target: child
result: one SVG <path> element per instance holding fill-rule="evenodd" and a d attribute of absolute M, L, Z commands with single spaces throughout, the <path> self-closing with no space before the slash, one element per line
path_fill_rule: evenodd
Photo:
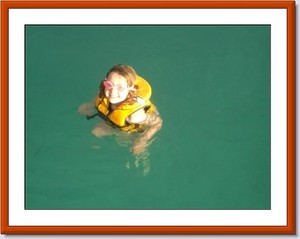
<path fill-rule="evenodd" d="M 120 64 L 112 67 L 107 73 L 105 78 L 100 84 L 98 96 L 96 97 L 95 104 L 99 116 L 105 120 L 98 123 L 92 132 L 96 137 L 100 137 L 113 134 L 115 129 L 121 130 L 122 132 L 137 133 L 139 137 L 134 137 L 131 149 L 134 155 L 138 155 L 144 152 L 153 136 L 162 127 L 162 121 L 156 108 L 150 100 L 151 94 L 151 88 L 147 81 L 141 77 L 137 75 L 133 68 L 129 66 Z M 79 108 L 79 113 L 89 115 L 87 103 Z M 91 118 L 96 115 L 87 117 Z"/>

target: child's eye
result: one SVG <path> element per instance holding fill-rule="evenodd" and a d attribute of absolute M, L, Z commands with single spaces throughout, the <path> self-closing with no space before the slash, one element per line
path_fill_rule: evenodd
<path fill-rule="evenodd" d="M 127 88 L 128 87 L 120 84 L 116 85 L 115 85 L 109 81 L 105 80 L 104 79 L 103 83 L 106 90 L 112 90 L 114 89 L 120 91 L 125 91 Z"/>

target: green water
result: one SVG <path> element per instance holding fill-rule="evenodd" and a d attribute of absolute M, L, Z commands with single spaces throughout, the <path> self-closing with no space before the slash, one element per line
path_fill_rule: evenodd
<path fill-rule="evenodd" d="M 270 26 L 29 26 L 25 26 L 26 65 L 25 100 L 26 121 L 25 209 L 271 209 L 270 194 L 270 58 Z M 149 81 L 153 90 L 152 100 L 160 112 L 164 121 L 163 126 L 149 150 L 149 157 L 137 165 L 128 148 L 117 142 L 115 137 L 96 138 L 90 131 L 100 119 L 89 120 L 77 113 L 78 106 L 92 99 L 97 92 L 97 87 L 109 68 L 118 63 L 132 65 L 138 73 Z"/>

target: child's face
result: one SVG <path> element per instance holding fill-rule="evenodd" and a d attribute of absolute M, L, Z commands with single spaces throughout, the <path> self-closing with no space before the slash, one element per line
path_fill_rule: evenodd
<path fill-rule="evenodd" d="M 126 99 L 129 92 L 129 89 L 126 78 L 118 74 L 119 73 L 112 72 L 104 82 L 105 90 L 104 89 L 105 95 L 108 99 L 110 103 L 114 104 L 119 103 L 125 100 Z"/>

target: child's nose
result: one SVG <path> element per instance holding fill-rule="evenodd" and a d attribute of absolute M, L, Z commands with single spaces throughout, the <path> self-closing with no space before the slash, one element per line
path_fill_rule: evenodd
<path fill-rule="evenodd" d="M 119 93 L 118 89 L 114 88 L 112 88 L 111 91 L 111 95 L 117 95 Z"/>
<path fill-rule="evenodd" d="M 118 92 L 118 89 L 115 87 L 113 87 L 111 91 L 112 92 Z"/>

